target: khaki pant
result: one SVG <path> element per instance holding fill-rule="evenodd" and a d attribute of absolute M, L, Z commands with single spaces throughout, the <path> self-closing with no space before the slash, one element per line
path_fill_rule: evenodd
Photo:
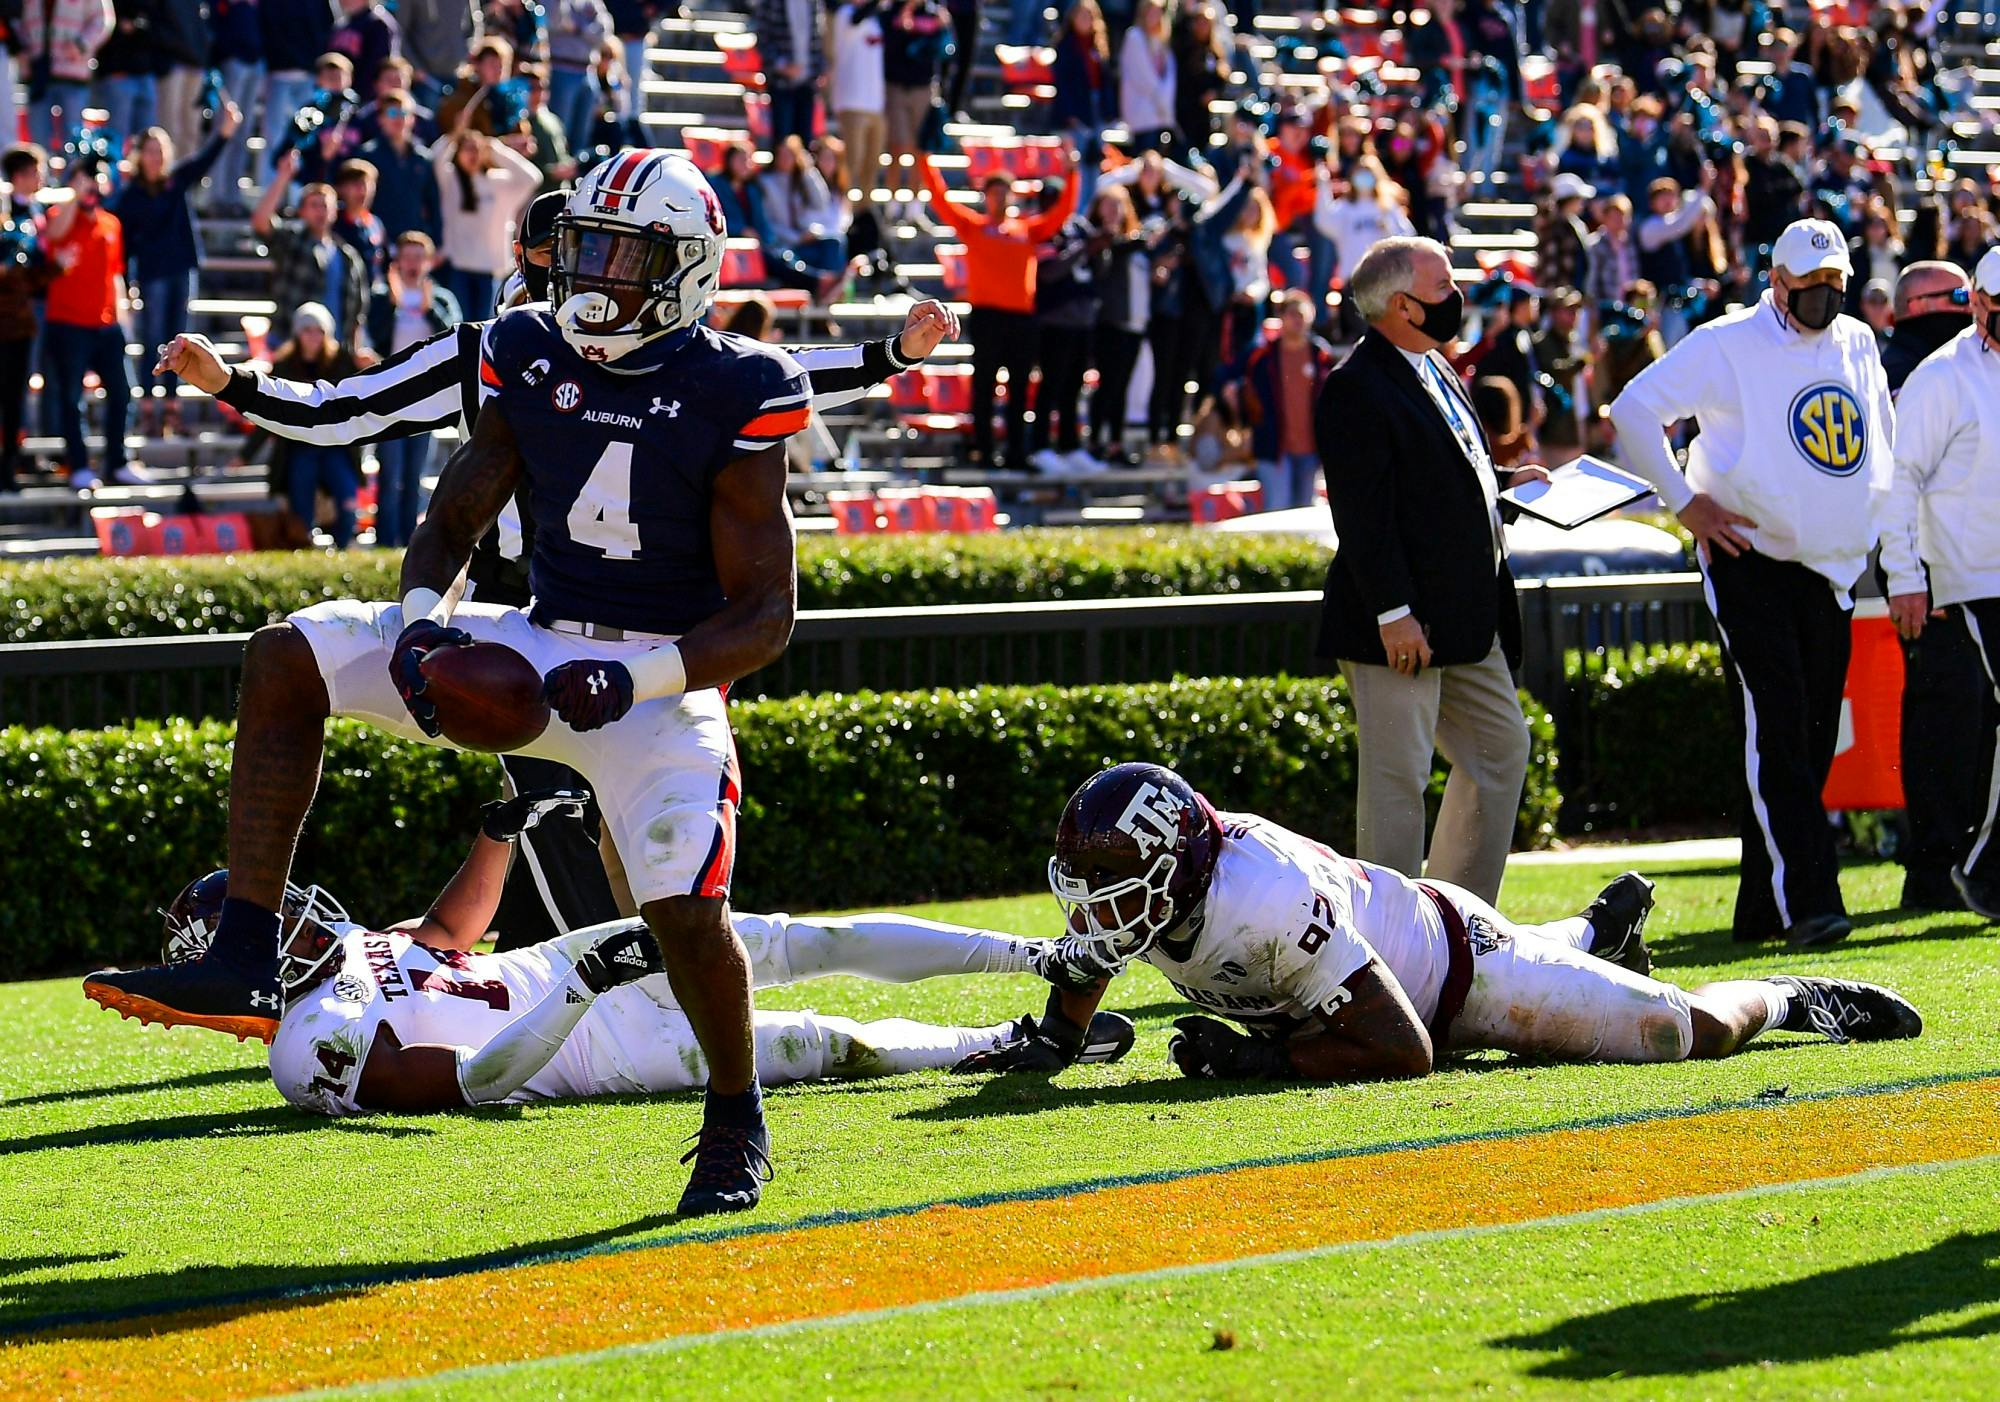
<path fill-rule="evenodd" d="M 864 199 L 880 185 L 879 163 L 883 153 L 886 134 L 886 119 L 881 111 L 842 110 L 835 114 L 839 137 L 845 145 L 850 181 Z"/>
<path fill-rule="evenodd" d="M 1510 672 L 1497 642 L 1484 660 L 1472 665 L 1428 668 L 1409 678 L 1387 666 L 1340 662 L 1356 712 L 1360 742 L 1356 856 L 1414 877 L 1423 874 L 1467 888 L 1488 902 L 1497 900 L 1516 823 L 1531 743 Z M 1425 866 L 1425 793 L 1435 753 L 1442 753 L 1452 768 Z"/>

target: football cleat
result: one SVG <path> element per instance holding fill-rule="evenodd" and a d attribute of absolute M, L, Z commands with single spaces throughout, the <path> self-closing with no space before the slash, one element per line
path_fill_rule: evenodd
<path fill-rule="evenodd" d="M 1864 982 L 1824 977 L 1773 976 L 1764 980 L 1783 987 L 1792 995 L 1790 1010 L 1776 1030 L 1820 1034 L 1837 1043 L 1906 1039 L 1919 1036 L 1924 1028 L 1921 1014 L 1907 999 L 1885 987 Z"/>
<path fill-rule="evenodd" d="M 759 1203 L 762 1187 L 774 1174 L 767 1133 L 761 1122 L 753 1128 L 737 1125 L 705 1124 L 695 1137 L 694 1146 L 679 1160 L 684 1164 L 693 1161 L 694 1171 L 677 1207 L 677 1216 L 688 1218 L 751 1210 Z"/>
<path fill-rule="evenodd" d="M 274 1039 L 284 1004 L 275 970 L 255 976 L 233 963 L 217 957 L 204 957 L 169 965 L 126 970 L 100 970 L 85 977 L 84 996 L 121 1015 L 157 1025 L 202 1027 L 232 1035 L 240 1041 L 255 1037 L 268 1044 Z"/>
<path fill-rule="evenodd" d="M 1602 890 L 1583 914 L 1593 927 L 1591 954 L 1643 976 L 1650 976 L 1653 965 L 1650 950 L 1644 939 L 1644 927 L 1655 900 L 1655 884 L 1636 872 L 1628 871 L 1618 876 Z"/>

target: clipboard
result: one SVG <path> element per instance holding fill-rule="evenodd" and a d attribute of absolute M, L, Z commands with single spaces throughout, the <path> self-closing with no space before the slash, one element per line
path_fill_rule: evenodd
<path fill-rule="evenodd" d="M 1651 484 L 1602 460 L 1587 455 L 1552 471 L 1549 481 L 1532 481 L 1499 493 L 1499 500 L 1516 506 L 1525 513 L 1564 530 L 1573 529 L 1653 494 Z"/>

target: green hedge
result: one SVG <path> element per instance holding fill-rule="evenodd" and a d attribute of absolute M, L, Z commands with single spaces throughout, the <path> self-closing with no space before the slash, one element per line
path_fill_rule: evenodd
<path fill-rule="evenodd" d="M 1710 643 L 1657 648 L 1639 655 L 1590 655 L 1570 660 L 1571 687 L 1581 686 L 1586 734 L 1580 738 L 1565 731 L 1564 746 L 1591 776 L 1586 791 L 1569 793 L 1571 823 L 1597 829 L 1653 827 L 1687 823 L 1715 824 L 1734 798 L 1742 782 L 1742 761 L 1720 647 Z"/>
<path fill-rule="evenodd" d="M 1317 589 L 1323 583 L 1327 557 L 1324 549 L 1304 538 L 1160 529 L 1019 530 L 978 536 L 805 537 L 800 542 L 800 606 L 810 609 L 939 605 Z M 402 554 L 398 551 L 277 552 L 225 557 L 70 559 L 0 566 L 0 643 L 248 631 L 318 600 L 343 597 L 396 598 Z"/>
<path fill-rule="evenodd" d="M 1139 756 L 1174 763 L 1223 806 L 1258 812 L 1346 847 L 1352 842 L 1355 782 L 1353 717 L 1340 682 L 1283 679 L 1067 689 L 1023 688 L 802 698 L 733 707 L 746 788 L 737 870 L 737 898 L 746 909 L 823 909 L 1038 889 L 1056 819 L 1071 789 L 1099 765 Z M 157 910 L 188 880 L 224 860 L 229 725 L 216 722 L 89 732 L 0 730 L 0 938 L 14 976 L 151 957 L 160 942 Z M 330 886 L 361 920 L 387 922 L 422 910 L 461 858 L 479 805 L 497 789 L 497 761 L 398 742 L 355 721 L 333 726 L 323 782 L 294 870 Z M 1559 806 L 1552 725 L 1533 707 L 1534 750 L 1519 836 L 1536 845 L 1553 835 Z"/>

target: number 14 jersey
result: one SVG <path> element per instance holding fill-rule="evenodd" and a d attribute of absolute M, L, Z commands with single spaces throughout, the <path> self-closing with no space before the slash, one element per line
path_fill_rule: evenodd
<path fill-rule="evenodd" d="M 809 422 L 810 387 L 806 373 L 784 350 L 699 325 L 663 338 L 611 366 L 588 362 L 570 347 L 544 304 L 532 304 L 503 313 L 484 332 L 479 373 L 482 413 L 500 412 L 514 435 L 524 466 L 533 537 L 530 576 L 537 620 L 562 619 L 678 636 L 721 609 L 725 601 L 710 540 L 710 501 L 716 476 L 734 459 L 783 442 Z"/>
<path fill-rule="evenodd" d="M 1348 1000 L 1344 982 L 1377 955 L 1406 991 L 1420 1019 L 1428 1021 L 1436 1010 L 1450 959 L 1446 933 L 1436 905 L 1414 883 L 1396 871 L 1343 857 L 1331 849 L 1254 815 L 1222 813 L 1223 841 L 1209 890 L 1181 929 L 1159 941 L 1141 957 L 1159 969 L 1182 996 L 1202 1009 L 1261 1030 L 1286 1035 L 1315 1032 L 1321 1017 L 1335 1013 Z"/>

